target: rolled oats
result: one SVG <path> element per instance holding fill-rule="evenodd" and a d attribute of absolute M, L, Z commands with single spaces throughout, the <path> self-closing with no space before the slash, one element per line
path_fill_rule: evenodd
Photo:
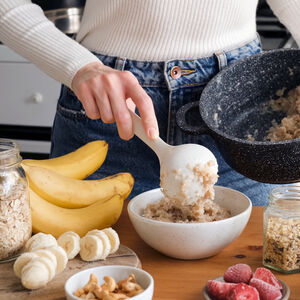
<path fill-rule="evenodd" d="M 25 176 L 23 169 L 20 166 L 20 158 L 18 150 L 14 142 L 7 140 L 0 139 L 0 260 L 7 260 L 12 258 L 19 254 L 30 237 L 32 232 L 31 215 L 27 182 Z"/>
<path fill-rule="evenodd" d="M 264 236 L 263 259 L 263 264 L 278 271 L 286 273 L 300 272 L 300 187 L 295 185 L 285 185 L 275 188 L 270 192 L 269 204 L 266 208 L 264 214 Z"/>

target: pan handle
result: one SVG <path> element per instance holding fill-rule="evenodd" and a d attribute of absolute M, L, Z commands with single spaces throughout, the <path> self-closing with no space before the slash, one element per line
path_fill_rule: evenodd
<path fill-rule="evenodd" d="M 209 133 L 209 129 L 208 128 L 202 119 L 200 114 L 199 112 L 199 117 L 200 125 L 196 126 L 190 125 L 187 124 L 186 119 L 186 115 L 188 111 L 192 109 L 199 108 L 199 101 L 195 101 L 184 105 L 177 111 L 176 116 L 176 122 L 178 127 L 184 132 L 188 134 L 195 135 L 207 134 Z"/>

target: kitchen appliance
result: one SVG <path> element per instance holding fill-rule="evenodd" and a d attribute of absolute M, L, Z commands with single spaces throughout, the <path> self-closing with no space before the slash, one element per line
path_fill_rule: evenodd
<path fill-rule="evenodd" d="M 257 22 L 257 30 L 260 36 L 262 44 L 263 49 L 266 50 L 282 48 L 296 48 L 298 47 L 295 41 L 289 32 L 284 25 L 280 23 L 280 22 L 277 18 L 273 13 L 271 9 L 265 0 L 259 0 L 257 11 L 256 24 Z"/>
<path fill-rule="evenodd" d="M 71 35 L 77 33 L 79 29 L 85 3 L 85 0 L 50 0 L 52 1 L 44 0 L 33 0 L 32 2 L 40 6 L 44 11 L 46 17 L 55 24 L 56 27 L 66 34 Z"/>
<path fill-rule="evenodd" d="M 273 111 L 269 106 L 269 100 L 279 98 L 275 95 L 281 88 L 286 88 L 286 92 L 300 85 L 300 49 L 276 49 L 257 54 L 239 61 L 218 73 L 205 87 L 199 101 L 190 103 L 182 107 L 177 113 L 177 125 L 187 133 L 200 134 L 210 134 L 215 140 L 222 155 L 227 163 L 234 169 L 247 177 L 257 181 L 269 183 L 291 183 L 300 181 L 300 143 L 299 139 L 278 142 L 274 143 L 264 140 L 268 130 L 272 125 L 273 118 L 279 123 L 283 117 L 283 113 Z M 199 118 L 204 121 L 201 125 L 192 127 L 185 122 L 185 115 L 190 109 L 199 107 Z M 254 141 L 246 138 L 253 135 Z"/>

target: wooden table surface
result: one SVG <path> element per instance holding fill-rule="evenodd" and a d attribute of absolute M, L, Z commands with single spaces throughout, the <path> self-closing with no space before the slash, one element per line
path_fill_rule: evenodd
<path fill-rule="evenodd" d="M 234 242 L 217 255 L 206 259 L 185 261 L 170 258 L 154 250 L 141 240 L 131 224 L 128 216 L 126 203 L 124 207 L 122 215 L 117 223 L 114 227 L 118 232 L 120 237 L 121 243 L 129 247 L 136 252 L 142 263 L 142 267 L 153 276 L 155 285 L 154 290 L 154 300 L 203 300 L 202 289 L 208 280 L 219 276 L 223 274 L 228 266 L 238 263 L 245 263 L 250 265 L 253 270 L 262 266 L 263 225 L 263 207 L 253 207 L 252 213 L 249 222 L 240 237 Z M 300 300 L 300 273 L 294 274 L 282 274 L 274 271 L 275 275 L 289 285 L 291 291 L 290 300 Z"/>

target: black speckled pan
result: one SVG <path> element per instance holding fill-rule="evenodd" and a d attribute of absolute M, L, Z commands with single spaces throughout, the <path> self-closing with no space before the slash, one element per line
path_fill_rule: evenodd
<path fill-rule="evenodd" d="M 210 134 L 215 140 L 223 157 L 232 168 L 244 175 L 257 181 L 269 183 L 290 183 L 300 181 L 300 139 L 278 142 L 270 142 L 265 140 L 268 130 L 272 125 L 272 120 L 280 121 L 284 115 L 282 112 L 273 112 L 269 106 L 269 100 L 279 98 L 275 95 L 280 89 L 285 88 L 285 93 L 300 84 L 300 49 L 280 49 L 261 53 L 242 60 L 226 68 L 215 76 L 204 89 L 199 102 L 190 103 L 182 107 L 177 113 L 177 124 L 184 131 L 191 134 Z M 187 125 L 185 114 L 195 106 L 199 107 L 200 114 L 198 118 L 204 121 L 202 125 L 195 127 Z M 249 136 L 256 140 L 251 141 Z"/>

